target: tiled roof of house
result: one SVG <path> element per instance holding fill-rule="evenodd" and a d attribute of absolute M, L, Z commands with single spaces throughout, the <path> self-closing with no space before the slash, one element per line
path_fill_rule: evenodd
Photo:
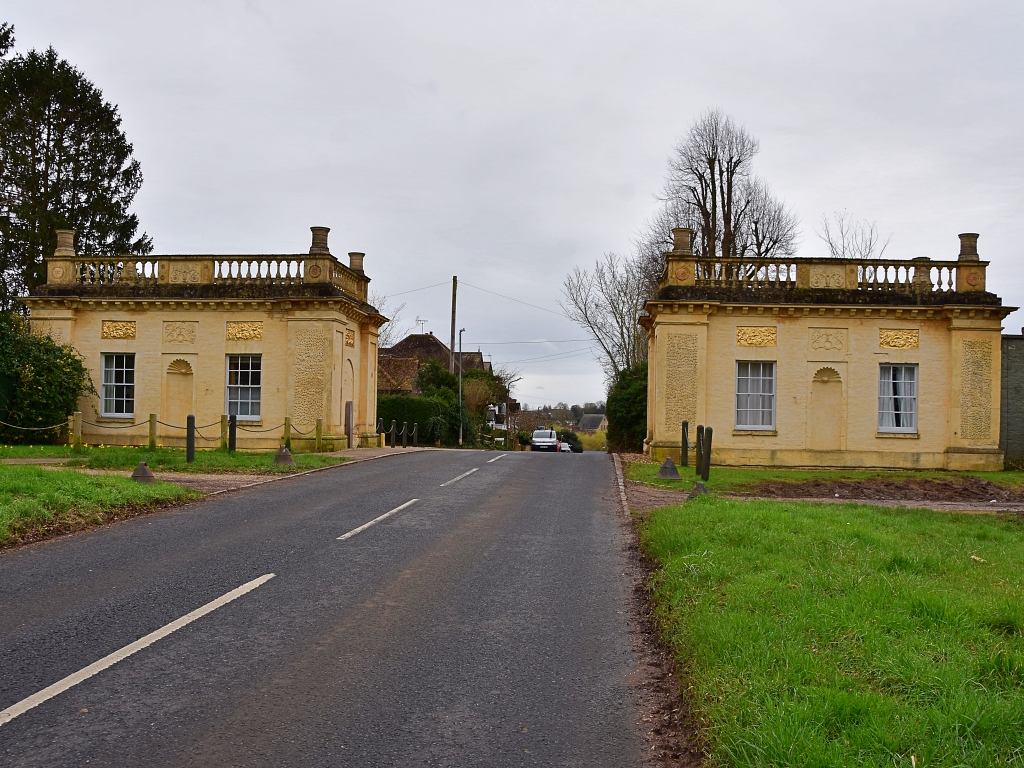
<path fill-rule="evenodd" d="M 416 392 L 416 376 L 421 362 L 415 358 L 405 358 L 378 356 L 378 392 L 389 394 L 411 394 Z"/>

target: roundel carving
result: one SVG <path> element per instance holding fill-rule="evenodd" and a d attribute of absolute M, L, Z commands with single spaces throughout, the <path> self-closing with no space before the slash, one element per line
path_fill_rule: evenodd
<path fill-rule="evenodd" d="M 322 270 L 319 265 L 313 264 L 309 269 L 309 275 L 313 278 L 318 278 L 322 275 Z"/>
<path fill-rule="evenodd" d="M 977 270 L 971 270 L 968 274 L 966 278 L 967 283 L 972 286 L 977 286 L 980 282 L 980 276 Z"/>
<path fill-rule="evenodd" d="M 64 268 L 61 266 L 55 266 L 52 271 L 53 277 L 58 280 L 62 278 L 64 274 Z"/>
<path fill-rule="evenodd" d="M 675 271 L 675 275 L 677 279 L 683 281 L 687 280 L 690 276 L 690 272 L 687 266 L 683 265 L 678 267 Z"/>

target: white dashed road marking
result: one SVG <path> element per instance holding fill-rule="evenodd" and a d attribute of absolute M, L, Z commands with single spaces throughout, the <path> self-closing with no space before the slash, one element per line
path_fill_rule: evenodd
<path fill-rule="evenodd" d="M 358 534 L 379 522 L 398 512 L 419 500 L 413 499 L 368 522 L 337 538 L 338 541 L 346 540 Z"/>

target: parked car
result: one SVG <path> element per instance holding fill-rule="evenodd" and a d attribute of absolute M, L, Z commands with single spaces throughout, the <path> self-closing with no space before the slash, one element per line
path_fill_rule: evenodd
<path fill-rule="evenodd" d="M 531 451 L 545 451 L 554 452 L 558 451 L 558 440 L 556 431 L 543 428 L 538 428 L 533 433 L 531 439 Z"/>
<path fill-rule="evenodd" d="M 571 453 L 572 451 L 571 445 L 569 443 L 561 440 L 558 444 L 558 451 L 561 453 Z"/>

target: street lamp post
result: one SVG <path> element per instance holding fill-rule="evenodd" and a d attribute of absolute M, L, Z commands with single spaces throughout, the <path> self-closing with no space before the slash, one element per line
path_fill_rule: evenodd
<path fill-rule="evenodd" d="M 463 418 L 462 395 L 462 374 L 463 370 L 462 365 L 462 335 L 465 329 L 464 328 L 459 330 L 459 378 L 458 387 L 460 416 L 459 435 L 459 446 L 461 447 L 463 443 Z"/>

